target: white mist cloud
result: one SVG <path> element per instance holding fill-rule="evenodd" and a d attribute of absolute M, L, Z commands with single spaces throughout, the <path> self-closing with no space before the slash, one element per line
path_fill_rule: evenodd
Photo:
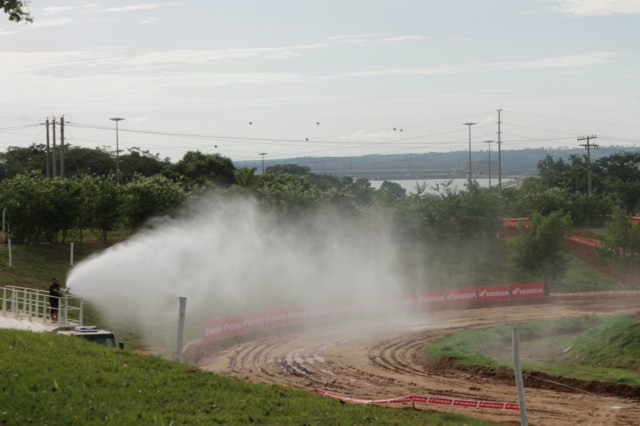
<path fill-rule="evenodd" d="M 636 0 L 553 0 L 558 4 L 555 9 L 568 15 L 584 17 L 591 16 L 605 16 L 615 14 L 640 14 L 640 1 Z"/>
<path fill-rule="evenodd" d="M 398 276 L 396 251 L 383 230 L 369 228 L 333 212 L 325 211 L 298 224 L 282 224 L 262 213 L 252 199 L 234 200 L 213 197 L 198 203 L 180 219 L 158 221 L 152 229 L 143 232 L 74 267 L 67 283 L 74 294 L 85 297 L 96 306 L 109 322 L 138 328 L 151 340 L 162 330 L 175 330 L 179 296 L 187 297 L 187 319 L 204 321 L 222 316 L 249 313 L 271 308 L 325 304 L 358 304 L 370 299 L 385 298 L 400 292 L 401 284 Z"/>
<path fill-rule="evenodd" d="M 160 5 L 156 3 L 145 3 L 143 4 L 131 5 L 127 6 L 110 8 L 105 9 L 97 10 L 97 12 L 109 13 L 116 12 L 124 12 L 142 10 L 148 10 L 158 8 Z"/>

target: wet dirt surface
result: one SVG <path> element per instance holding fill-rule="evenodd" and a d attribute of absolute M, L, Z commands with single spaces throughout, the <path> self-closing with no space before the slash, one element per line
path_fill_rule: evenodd
<path fill-rule="evenodd" d="M 282 329 L 241 341 L 213 345 L 202 349 L 195 363 L 203 369 L 257 383 L 278 384 L 305 389 L 322 389 L 361 399 L 379 399 L 413 395 L 517 403 L 517 391 L 510 373 L 483 368 L 461 369 L 446 361 L 433 365 L 424 361 L 423 352 L 426 345 L 444 336 L 465 330 L 544 319 L 592 314 L 609 315 L 624 312 L 636 314 L 640 313 L 640 297 L 633 298 L 565 300 L 539 305 L 508 306 L 418 313 L 403 317 L 361 320 L 340 324 L 326 324 L 302 330 Z M 640 425 L 640 395 L 637 387 L 614 386 L 556 379 L 536 373 L 535 378 L 525 372 L 526 406 L 530 425 Z M 452 412 L 505 424 L 520 424 L 518 411 L 482 409 L 420 404 L 415 404 L 418 409 Z M 558 386 L 545 381 L 562 382 Z"/>

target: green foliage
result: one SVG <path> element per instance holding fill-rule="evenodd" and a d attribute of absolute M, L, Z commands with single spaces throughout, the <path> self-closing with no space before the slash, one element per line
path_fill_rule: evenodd
<path fill-rule="evenodd" d="M 159 216 L 167 214 L 180 205 L 185 201 L 186 197 L 185 193 L 181 187 L 164 176 L 158 175 L 147 177 L 139 175 L 135 175 L 132 181 L 125 185 L 124 189 L 128 222 L 134 230 L 139 227 L 148 219 L 155 216 Z"/>
<path fill-rule="evenodd" d="M 376 192 L 376 197 L 379 203 L 384 207 L 394 207 L 398 205 L 399 201 L 404 199 L 407 197 L 406 190 L 402 186 L 395 182 L 385 181 L 381 185 L 380 189 Z"/>
<path fill-rule="evenodd" d="M 640 266 L 640 224 L 633 224 L 630 219 L 621 208 L 614 208 L 611 221 L 607 224 L 606 233 L 603 240 L 603 244 L 599 249 L 600 253 L 605 257 L 613 257 L 621 266 Z"/>
<path fill-rule="evenodd" d="M 545 217 L 538 214 L 534 214 L 527 226 L 521 226 L 519 236 L 510 241 L 510 247 L 512 251 L 511 261 L 520 269 L 541 277 L 545 284 L 545 292 L 549 292 L 552 283 L 566 271 L 567 259 L 565 255 L 567 248 L 564 236 L 570 231 L 571 220 L 560 212 L 554 212 Z"/>
<path fill-rule="evenodd" d="M 487 238 L 496 238 L 502 221 L 502 200 L 496 191 L 486 188 L 481 188 L 476 181 L 466 184 L 466 190 L 460 191 L 452 188 L 450 182 L 436 188 L 437 194 L 425 193 L 422 187 L 417 193 L 399 201 L 399 206 L 394 222 L 400 233 L 406 237 L 421 238 L 429 240 Z"/>
<path fill-rule="evenodd" d="M 317 207 L 324 198 L 323 192 L 311 183 L 308 178 L 289 174 L 273 174 L 269 175 L 264 175 L 260 180 L 260 185 L 257 191 L 258 198 L 268 207 L 288 217 L 300 217 L 303 213 L 308 212 L 314 207 Z"/>
<path fill-rule="evenodd" d="M 115 160 L 112 153 L 103 148 L 97 148 L 91 149 L 82 147 L 70 146 L 65 146 L 65 177 L 70 177 L 86 175 L 99 176 L 107 177 L 110 174 L 115 174 L 116 169 Z M 121 170 L 122 164 L 120 163 Z"/>
<path fill-rule="evenodd" d="M 488 425 L 489 423 L 459 416 L 432 414 L 424 411 L 394 410 L 382 407 L 345 404 L 300 390 L 278 386 L 255 385 L 231 378 L 225 378 L 181 364 L 125 351 L 113 350 L 76 338 L 11 330 L 0 330 L 0 408 L 0 424 L 88 425 L 93 424 L 188 424 L 192 425 L 231 424 L 321 424 L 440 425 Z"/>
<path fill-rule="evenodd" d="M 22 20 L 28 22 L 32 22 L 33 20 L 27 10 L 25 10 L 27 5 L 26 1 L 22 0 L 0 0 L 0 8 L 3 8 L 4 13 L 8 15 L 10 21 L 18 22 Z"/>
<path fill-rule="evenodd" d="M 108 234 L 119 226 L 126 224 L 136 228 L 152 216 L 163 215 L 180 206 L 186 198 L 186 194 L 179 185 L 160 175 L 155 175 L 150 177 L 138 176 L 125 185 L 117 185 L 114 176 L 100 177 L 86 175 L 64 180 L 47 178 L 35 172 L 0 181 L 0 206 L 6 209 L 6 217 L 10 227 L 12 238 L 15 242 L 64 241 L 71 230 L 77 229 L 81 240 L 85 229 L 98 229 L 105 241 Z"/>
<path fill-rule="evenodd" d="M 293 164 L 283 164 L 271 166 L 266 168 L 265 174 L 287 174 L 301 176 L 306 176 L 311 174 L 309 167 L 300 166 Z"/>
<path fill-rule="evenodd" d="M 352 199 L 354 203 L 360 206 L 365 207 L 369 206 L 373 204 L 374 195 L 376 190 L 371 186 L 370 182 L 366 179 L 361 178 L 347 185 L 344 189 L 345 193 Z"/>
<path fill-rule="evenodd" d="M 570 164 L 565 163 L 562 159 L 555 160 L 549 155 L 543 160 L 538 163 L 538 181 L 540 186 L 537 190 L 538 198 L 548 190 L 554 189 L 568 195 L 574 195 L 573 200 L 567 199 L 564 204 L 561 199 L 555 199 L 557 205 L 553 206 L 543 202 L 538 209 L 534 203 L 517 206 L 523 216 L 529 215 L 532 210 L 545 215 L 554 210 L 562 210 L 566 212 L 571 212 L 575 225 L 585 225 L 598 224 L 597 220 L 608 214 L 613 205 L 618 205 L 631 214 L 640 207 L 640 153 L 634 152 L 620 152 L 594 161 L 591 166 L 592 172 L 593 199 L 581 200 L 579 196 L 586 196 L 588 191 L 588 165 L 583 157 L 575 155 L 570 156 Z"/>
<path fill-rule="evenodd" d="M 254 188 L 258 185 L 259 181 L 259 177 L 255 174 L 257 169 L 253 168 L 240 168 L 235 170 L 234 174 L 236 185 L 245 188 Z"/>
<path fill-rule="evenodd" d="M 455 334 L 439 340 L 425 349 L 427 359 L 436 360 L 443 357 L 452 358 L 462 365 L 481 365 L 496 368 L 512 368 L 512 328 L 518 328 L 521 340 L 520 349 L 524 369 L 544 372 L 549 374 L 586 380 L 612 381 L 630 384 L 640 384 L 640 342 L 640 322 L 626 316 L 604 319 L 591 315 L 587 316 L 540 321 L 512 326 L 500 326 Z"/>
<path fill-rule="evenodd" d="M 217 154 L 205 154 L 199 151 L 189 151 L 184 155 L 182 159 L 175 164 L 167 165 L 163 172 L 165 176 L 173 180 L 182 184 L 187 188 L 217 186 L 228 187 L 235 182 L 235 167 L 230 159 Z"/>
<path fill-rule="evenodd" d="M 632 213 L 640 209 L 640 152 L 621 152 L 610 156 L 599 159 L 595 163 L 597 173 L 601 176 L 602 186 L 602 190 L 616 195 L 621 201 L 620 207 L 627 212 Z"/>
<path fill-rule="evenodd" d="M 546 188 L 560 188 L 572 192 L 587 192 L 587 179 L 588 173 L 587 166 L 583 157 L 574 154 L 570 156 L 570 164 L 565 163 L 562 159 L 555 160 L 549 155 L 538 163 L 538 174 Z"/>
<path fill-rule="evenodd" d="M 44 238 L 51 240 L 51 230 L 54 226 L 54 222 L 61 220 L 57 215 L 64 215 L 64 212 L 57 212 L 58 205 L 54 205 L 55 194 L 60 191 L 59 185 L 55 185 L 52 181 L 33 171 L 31 174 L 21 175 L 9 180 L 0 181 L 0 205 L 7 209 L 6 214 L 10 220 L 11 230 L 17 241 L 38 241 Z"/>
<path fill-rule="evenodd" d="M 571 191 L 560 186 L 547 187 L 543 178 L 527 178 L 519 189 L 505 191 L 509 213 L 513 217 L 529 217 L 535 213 L 545 216 L 557 211 L 563 212 L 571 215 L 572 223 L 578 226 L 597 226 L 601 225 L 617 201 L 612 194 L 594 194 L 590 197 L 585 193 Z"/>
<path fill-rule="evenodd" d="M 64 145 L 65 178 L 83 174 L 93 174 L 105 176 L 110 172 L 115 172 L 115 162 L 110 153 L 100 148 L 93 149 Z M 21 174 L 28 174 L 32 172 L 37 172 L 47 176 L 47 150 L 45 144 L 33 144 L 28 147 L 9 147 L 5 153 L 0 153 L 0 162 L 2 169 L 1 178 L 11 178 Z M 50 156 L 55 157 L 56 165 L 56 176 L 60 176 L 60 155 L 63 149 L 57 145 L 54 156 L 52 148 Z M 52 159 L 49 159 L 50 167 L 49 171 L 53 177 Z"/>
<path fill-rule="evenodd" d="M 38 171 L 46 175 L 46 147 L 42 144 L 33 144 L 28 147 L 19 147 L 11 146 L 7 148 L 6 152 L 0 154 L 0 179 L 10 178 L 20 174 L 26 174 L 33 171 Z"/>
<path fill-rule="evenodd" d="M 591 365 L 601 367 L 621 368 L 634 370 L 640 373 L 640 322 L 632 317 L 625 314 L 606 319 L 598 326 L 576 337 L 572 342 L 574 353 L 574 360 L 586 365 Z"/>
<path fill-rule="evenodd" d="M 160 160 L 159 154 L 153 154 L 147 150 L 140 150 L 138 147 L 128 148 L 128 153 L 119 157 L 119 168 L 122 180 L 125 182 L 135 179 L 136 176 L 142 176 L 149 177 L 160 174 L 164 168 L 169 166 L 170 164 L 168 159 Z"/>
<path fill-rule="evenodd" d="M 114 230 L 117 225 L 121 224 L 125 214 L 124 206 L 126 201 L 124 192 L 122 186 L 118 185 L 113 174 L 106 178 L 96 178 L 96 192 L 94 202 L 95 209 L 93 213 L 94 220 L 92 225 L 101 230 L 103 240 L 106 241 L 108 232 Z"/>

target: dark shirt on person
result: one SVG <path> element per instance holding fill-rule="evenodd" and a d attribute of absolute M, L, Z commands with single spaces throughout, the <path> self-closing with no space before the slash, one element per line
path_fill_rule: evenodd
<path fill-rule="evenodd" d="M 59 283 L 55 282 L 50 285 L 49 290 L 49 300 L 51 307 L 57 308 L 59 303 L 59 298 L 62 294 L 62 289 Z"/>

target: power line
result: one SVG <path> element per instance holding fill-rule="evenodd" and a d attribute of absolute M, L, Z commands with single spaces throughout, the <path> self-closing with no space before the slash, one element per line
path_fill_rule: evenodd
<path fill-rule="evenodd" d="M 0 132 L 10 132 L 10 131 L 23 129 L 37 127 L 44 125 L 41 123 L 38 123 L 34 124 L 27 125 L 8 127 L 4 128 L 0 128 Z"/>

